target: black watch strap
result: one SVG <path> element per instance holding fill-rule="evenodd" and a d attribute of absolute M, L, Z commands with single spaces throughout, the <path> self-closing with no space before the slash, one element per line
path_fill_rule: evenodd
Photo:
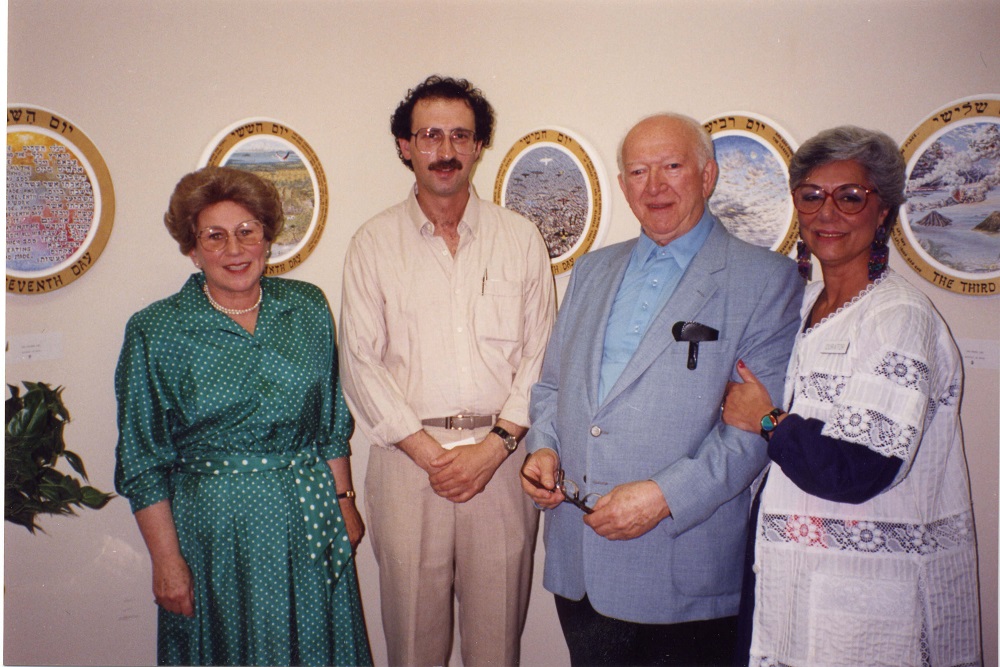
<path fill-rule="evenodd" d="M 769 442 L 772 434 L 778 423 L 778 417 L 783 414 L 785 414 L 785 411 L 776 407 L 762 417 L 760 423 L 761 427 L 760 434 L 765 440 Z"/>
<path fill-rule="evenodd" d="M 517 439 L 511 434 L 500 426 L 496 425 L 491 430 L 491 432 L 499 436 L 503 442 L 508 453 L 512 453 L 517 450 L 518 443 Z"/>

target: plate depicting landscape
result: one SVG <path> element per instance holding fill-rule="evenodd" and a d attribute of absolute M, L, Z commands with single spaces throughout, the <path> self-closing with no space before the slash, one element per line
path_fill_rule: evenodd
<path fill-rule="evenodd" d="M 907 199 L 903 215 L 910 232 L 926 255 L 939 264 L 965 274 L 994 274 L 1000 271 L 1000 123 L 993 121 L 976 121 L 948 129 L 921 151 L 907 178 L 906 193 Z"/>
<path fill-rule="evenodd" d="M 939 287 L 967 295 L 995 295 L 1000 292 L 1000 98 L 982 97 L 956 101 L 928 118 L 902 143 L 901 151 L 907 162 L 906 203 L 901 207 L 899 223 L 892 234 L 896 249 L 913 270 Z"/>
<path fill-rule="evenodd" d="M 713 140 L 719 173 L 715 189 L 709 201 L 709 208 L 729 232 L 746 242 L 786 254 L 793 248 L 797 239 L 797 228 L 788 181 L 788 165 L 794 149 L 784 133 L 769 119 L 753 114 L 735 112 L 711 119 L 703 124 Z"/>
<path fill-rule="evenodd" d="M 592 152 L 576 137 L 565 130 L 545 129 L 531 132 L 517 141 L 503 160 L 495 183 L 494 202 L 521 214 L 536 224 L 546 244 L 555 274 L 569 271 L 576 259 L 593 247 L 599 238 L 606 209 L 602 204 L 603 174 L 590 156 Z"/>
<path fill-rule="evenodd" d="M 296 267 L 310 255 L 317 245 L 326 221 L 328 205 L 327 187 L 324 173 L 317 157 L 309 145 L 300 135 L 284 125 L 268 119 L 248 119 L 235 124 L 223 131 L 206 151 L 202 163 L 208 165 L 221 165 L 249 171 L 272 182 L 277 188 L 281 198 L 285 220 L 284 227 L 272 244 L 267 270 L 268 275 L 282 274 Z"/>

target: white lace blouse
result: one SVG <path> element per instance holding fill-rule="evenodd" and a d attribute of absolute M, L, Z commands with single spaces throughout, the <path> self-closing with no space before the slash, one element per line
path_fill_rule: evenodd
<path fill-rule="evenodd" d="M 784 403 L 791 413 L 825 422 L 822 434 L 901 459 L 900 471 L 890 487 L 872 499 L 856 505 L 823 500 L 802 491 L 774 464 L 762 493 L 755 548 L 756 593 L 750 665 L 949 666 L 980 664 L 976 547 L 959 412 L 962 378 L 961 358 L 946 325 L 926 297 L 891 270 L 854 300 L 797 337 L 786 378 Z M 823 287 L 821 282 L 808 286 L 802 312 L 807 315 Z"/>

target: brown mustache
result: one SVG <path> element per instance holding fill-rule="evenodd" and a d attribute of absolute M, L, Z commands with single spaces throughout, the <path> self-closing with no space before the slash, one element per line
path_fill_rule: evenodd
<path fill-rule="evenodd" d="M 462 164 L 457 159 L 453 158 L 452 159 L 435 162 L 428 166 L 428 170 L 433 171 L 450 169 L 459 170 L 462 168 Z"/>

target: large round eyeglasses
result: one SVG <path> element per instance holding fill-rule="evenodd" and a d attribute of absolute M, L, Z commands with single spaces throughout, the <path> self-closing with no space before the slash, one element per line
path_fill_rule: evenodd
<path fill-rule="evenodd" d="M 832 198 L 835 205 L 842 213 L 849 215 L 857 214 L 866 207 L 869 194 L 879 195 L 876 189 L 870 189 L 858 184 L 846 184 L 839 186 L 830 192 L 817 185 L 807 183 L 798 186 L 793 191 L 793 205 L 800 213 L 813 214 L 820 210 L 828 197 Z"/>
<path fill-rule="evenodd" d="M 448 131 L 438 128 L 422 128 L 410 135 L 415 138 L 415 144 L 418 151 L 424 154 L 429 154 L 439 150 L 447 133 L 452 148 L 457 154 L 468 155 L 474 152 L 476 143 L 474 131 L 462 128 L 458 128 Z"/>
<path fill-rule="evenodd" d="M 264 231 L 262 223 L 256 220 L 240 222 L 232 232 L 220 227 L 210 227 L 200 230 L 197 234 L 198 241 L 204 250 L 210 252 L 222 251 L 228 244 L 230 236 L 234 237 L 241 246 L 251 246 L 258 245 L 264 240 Z"/>

